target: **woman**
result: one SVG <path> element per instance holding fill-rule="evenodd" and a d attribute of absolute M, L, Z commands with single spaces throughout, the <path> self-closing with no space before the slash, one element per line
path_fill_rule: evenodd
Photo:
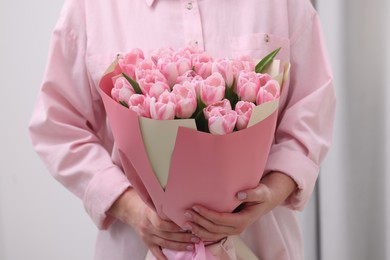
<path fill-rule="evenodd" d="M 67 0 L 53 34 L 46 73 L 31 120 L 30 130 L 34 146 L 56 179 L 83 200 L 87 212 L 100 230 L 97 240 L 95 259 L 144 259 L 148 249 L 159 259 L 165 259 L 160 247 L 176 250 L 192 250 L 199 239 L 216 240 L 226 236 L 239 234 L 255 254 L 261 259 L 303 259 L 302 239 L 294 211 L 303 209 L 311 194 L 323 159 L 330 144 L 335 106 L 332 76 L 323 42 L 318 16 L 308 0 L 248 0 L 244 1 L 208 0 L 119 0 L 115 1 L 93 0 Z M 117 53 L 125 52 L 136 47 L 146 51 L 163 47 L 181 48 L 188 47 L 206 51 L 214 57 L 235 57 L 246 54 L 258 59 L 278 47 L 282 48 L 277 58 L 292 63 L 289 81 L 285 86 L 280 101 L 278 125 L 263 179 L 256 188 L 237 193 L 237 198 L 247 203 L 239 213 L 217 213 L 196 204 L 184 214 L 188 220 L 186 233 L 173 223 L 161 219 L 145 205 L 133 189 L 122 171 L 97 87 L 100 78 Z"/>

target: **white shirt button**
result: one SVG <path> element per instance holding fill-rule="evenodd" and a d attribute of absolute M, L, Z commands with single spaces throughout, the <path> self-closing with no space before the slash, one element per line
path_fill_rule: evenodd
<path fill-rule="evenodd" d="M 189 10 L 190 10 L 194 7 L 193 6 L 192 2 L 188 2 L 186 5 L 186 9 Z"/>

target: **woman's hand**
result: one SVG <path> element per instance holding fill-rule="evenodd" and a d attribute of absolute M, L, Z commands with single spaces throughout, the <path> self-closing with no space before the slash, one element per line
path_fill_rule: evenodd
<path fill-rule="evenodd" d="M 108 212 L 108 213 L 130 226 L 135 230 L 152 253 L 158 260 L 166 259 L 161 250 L 161 248 L 165 248 L 180 251 L 193 251 L 194 247 L 194 243 L 198 243 L 200 239 L 190 233 L 186 232 L 174 223 L 168 220 L 163 220 L 151 209 L 145 204 L 133 189 L 129 189 L 122 194 L 115 202 Z"/>
<path fill-rule="evenodd" d="M 260 183 L 256 188 L 243 191 L 237 194 L 237 198 L 243 202 L 242 207 L 239 212 L 233 213 L 221 213 L 210 210 L 200 205 L 195 205 L 192 209 L 185 211 L 185 216 L 188 221 L 186 225 L 186 229 L 191 230 L 193 234 L 205 241 L 216 241 L 230 235 L 237 235 L 241 233 L 259 218 L 267 213 L 286 199 L 296 188 L 296 183 L 288 176 L 282 173 L 272 172 L 263 178 Z"/>

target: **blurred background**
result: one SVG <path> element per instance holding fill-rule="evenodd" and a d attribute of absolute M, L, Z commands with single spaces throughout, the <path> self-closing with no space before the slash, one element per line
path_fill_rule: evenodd
<path fill-rule="evenodd" d="M 338 106 L 333 146 L 322 168 L 316 191 L 306 210 L 299 217 L 305 238 L 306 260 L 381 260 L 390 259 L 390 108 L 390 95 L 390 3 L 386 0 L 316 0 L 315 4 L 321 18 L 331 61 L 334 69 Z M 31 111 L 43 74 L 51 32 L 58 17 L 63 0 L 46 0 L 41 2 L 22 0 L 1 0 L 0 19 L 0 73 L 2 81 L 0 148 L 1 152 L 0 177 L 0 260 L 46 260 L 93 259 L 96 230 L 84 211 L 81 202 L 52 178 L 31 148 L 27 127 Z"/>

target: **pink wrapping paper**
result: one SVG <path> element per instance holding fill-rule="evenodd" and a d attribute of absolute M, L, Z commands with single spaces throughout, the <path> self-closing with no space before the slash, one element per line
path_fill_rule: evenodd
<path fill-rule="evenodd" d="M 113 73 L 108 71 L 100 82 L 101 94 L 119 153 L 124 172 L 142 199 L 162 217 L 167 217 L 183 228 L 185 222 L 184 211 L 197 203 L 220 212 L 231 212 L 241 203 L 236 198 L 237 192 L 246 189 L 256 187 L 261 179 L 272 141 L 275 129 L 277 116 L 277 110 L 260 122 L 246 129 L 226 135 L 214 135 L 183 127 L 179 127 L 170 165 L 167 183 L 164 190 L 157 179 L 149 162 L 148 155 L 144 145 L 138 117 L 135 112 L 122 106 L 111 98 L 112 80 Z"/>

